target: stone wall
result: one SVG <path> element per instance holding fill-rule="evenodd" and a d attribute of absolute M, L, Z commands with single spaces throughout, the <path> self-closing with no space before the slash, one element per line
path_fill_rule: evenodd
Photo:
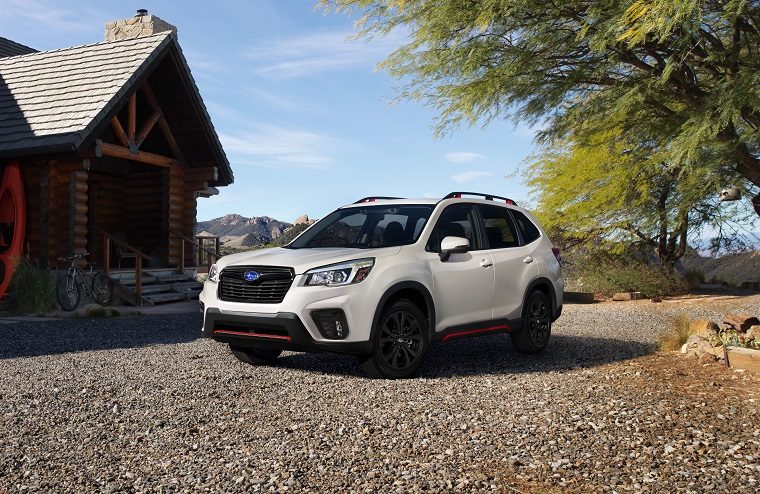
<path fill-rule="evenodd" d="M 130 18 L 107 22 L 105 28 L 105 41 L 114 41 L 133 38 L 150 35 L 171 30 L 177 32 L 176 27 L 153 15 L 139 15 Z"/>

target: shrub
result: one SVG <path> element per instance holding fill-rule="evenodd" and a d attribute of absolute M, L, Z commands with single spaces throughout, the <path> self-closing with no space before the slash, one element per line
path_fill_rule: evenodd
<path fill-rule="evenodd" d="M 690 288 L 697 288 L 701 284 L 705 283 L 706 279 L 706 273 L 701 269 L 694 268 L 690 269 L 687 269 L 684 275 L 684 279 L 688 284 Z"/>
<path fill-rule="evenodd" d="M 639 291 L 650 297 L 661 297 L 667 295 L 675 295 L 688 293 L 689 286 L 687 282 L 676 274 L 668 271 L 656 265 L 652 265 L 642 262 L 634 262 L 613 258 L 609 259 L 591 259 L 580 266 L 576 266 L 574 283 L 578 285 L 581 290 L 611 295 L 617 292 L 624 292 Z"/>
<path fill-rule="evenodd" d="M 22 313 L 41 313 L 54 309 L 57 304 L 55 296 L 55 283 L 49 272 L 27 259 L 22 259 L 14 273 L 8 294 L 8 301 L 11 311 Z"/>
<path fill-rule="evenodd" d="M 660 338 L 659 343 L 660 350 L 665 351 L 671 351 L 680 349 L 686 342 L 691 334 L 690 322 L 690 318 L 684 314 L 676 316 L 672 321 L 672 325 L 670 330 Z"/>
<path fill-rule="evenodd" d="M 97 304 L 89 304 L 84 309 L 85 313 L 85 317 L 92 318 L 99 318 L 108 317 L 109 313 L 106 308 Z"/>

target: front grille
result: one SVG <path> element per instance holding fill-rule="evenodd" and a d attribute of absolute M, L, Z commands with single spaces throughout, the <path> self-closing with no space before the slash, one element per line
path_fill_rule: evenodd
<path fill-rule="evenodd" d="M 219 299 L 225 301 L 251 303 L 269 303 L 274 304 L 282 302 L 294 279 L 294 269 L 286 267 L 266 266 L 233 266 L 223 269 L 220 275 L 218 294 Z M 258 272 L 260 276 L 256 281 L 248 282 L 244 280 L 244 274 L 250 271 Z"/>

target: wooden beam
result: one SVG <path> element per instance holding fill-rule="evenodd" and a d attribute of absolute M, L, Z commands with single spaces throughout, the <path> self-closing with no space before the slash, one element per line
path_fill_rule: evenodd
<path fill-rule="evenodd" d="M 123 127 L 118 119 L 115 115 L 111 120 L 111 126 L 117 138 L 125 147 L 129 147 L 129 142 L 128 137 Z"/>
<path fill-rule="evenodd" d="M 143 90 L 152 109 L 156 112 L 161 113 L 161 117 L 158 121 L 159 126 L 176 159 L 185 162 L 184 156 L 179 147 L 169 125 L 164 117 L 157 99 L 150 85 L 146 82 L 142 87 Z"/>
<path fill-rule="evenodd" d="M 128 138 L 130 146 L 135 143 L 136 123 L 136 93 L 131 95 L 128 105 Z"/>
<path fill-rule="evenodd" d="M 178 161 L 171 158 L 143 151 L 132 152 L 129 148 L 96 140 L 95 153 L 97 157 L 107 156 L 135 161 L 162 167 L 168 168 L 174 165 L 183 165 Z"/>
<path fill-rule="evenodd" d="M 144 124 L 137 135 L 135 141 L 135 145 L 139 150 L 139 148 L 156 123 L 162 116 L 161 111 L 154 111 L 152 115 L 149 118 Z"/>

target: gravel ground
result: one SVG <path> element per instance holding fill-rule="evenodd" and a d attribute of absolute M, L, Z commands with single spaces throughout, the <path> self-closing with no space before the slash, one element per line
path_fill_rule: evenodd
<path fill-rule="evenodd" d="M 275 368 L 256 368 L 236 362 L 224 345 L 197 338 L 200 319 L 197 314 L 8 324 L 0 326 L 0 475 L 0 492 L 526 492 L 757 492 L 760 488 L 760 378 L 714 366 L 703 367 L 677 354 L 651 354 L 670 316 L 681 313 L 717 318 L 729 300 L 716 305 L 637 302 L 566 307 L 545 353 L 531 358 L 514 353 L 507 337 L 493 336 L 448 343 L 433 349 L 417 380 L 387 381 L 365 379 L 354 358 L 328 354 L 284 354 Z M 730 301 L 760 314 L 760 296 Z"/>

